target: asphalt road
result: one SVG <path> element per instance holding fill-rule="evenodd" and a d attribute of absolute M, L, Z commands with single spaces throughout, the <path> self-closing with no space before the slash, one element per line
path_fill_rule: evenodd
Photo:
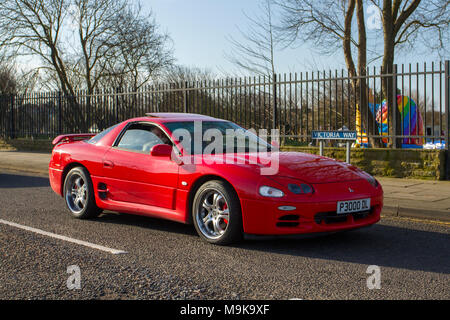
<path fill-rule="evenodd" d="M 37 233 L 0 222 L 0 299 L 275 299 L 450 299 L 450 224 L 420 221 L 401 218 L 385 218 L 378 224 L 370 228 L 326 236 L 302 239 L 249 240 L 231 247 L 220 247 L 207 244 L 200 240 L 192 227 L 172 222 L 131 215 L 108 213 L 89 221 L 77 220 L 70 217 L 62 199 L 52 192 L 47 178 L 16 172 L 0 172 L 0 220 L 127 252 L 123 254 L 115 254 Z M 381 289 L 367 289 L 367 278 L 372 275 L 365 272 L 370 265 L 380 266 Z M 66 269 L 73 265 L 79 266 L 81 273 L 81 289 L 69 290 L 66 282 L 71 275 Z"/>

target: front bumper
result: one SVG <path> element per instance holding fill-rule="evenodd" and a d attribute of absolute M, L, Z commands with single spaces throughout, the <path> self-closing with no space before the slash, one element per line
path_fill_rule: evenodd
<path fill-rule="evenodd" d="M 309 198 L 296 201 L 287 201 L 271 199 L 241 199 L 243 226 L 245 234 L 262 235 L 288 235 L 312 233 L 319 233 L 334 232 L 359 228 L 369 226 L 379 221 L 383 205 L 383 194 L 381 187 L 374 192 L 368 193 L 360 193 L 349 195 L 345 195 L 341 193 L 329 193 L 325 196 L 321 196 L 317 194 Z M 370 210 L 365 212 L 342 215 L 336 214 L 337 206 L 337 201 L 363 199 L 366 198 L 371 198 L 371 206 Z M 287 211 L 279 209 L 283 206 L 294 207 L 296 209 Z"/>

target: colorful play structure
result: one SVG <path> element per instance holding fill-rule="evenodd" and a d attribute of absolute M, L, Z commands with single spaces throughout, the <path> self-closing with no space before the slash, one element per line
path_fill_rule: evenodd
<path fill-rule="evenodd" d="M 423 136 L 424 132 L 424 127 L 422 117 L 420 111 L 418 112 L 416 102 L 409 97 L 401 95 L 397 95 L 397 104 L 401 117 L 403 126 L 402 131 L 402 136 Z M 375 117 L 379 130 L 379 134 L 382 136 L 388 136 L 388 108 L 387 101 L 385 100 L 380 104 L 382 105 L 369 102 L 369 108 Z M 361 119 L 359 107 L 357 105 L 356 114 L 356 128 L 358 136 L 355 146 L 368 147 L 368 139 L 365 130 L 361 130 Z M 402 144 L 402 148 L 422 148 L 424 144 L 424 138 L 403 138 Z M 388 138 L 381 138 L 385 146 L 388 142 Z"/>

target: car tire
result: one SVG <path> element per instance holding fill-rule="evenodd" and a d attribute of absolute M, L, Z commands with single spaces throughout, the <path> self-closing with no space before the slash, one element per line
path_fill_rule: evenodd
<path fill-rule="evenodd" d="M 225 245 L 240 241 L 243 233 L 241 209 L 239 199 L 235 191 L 228 183 L 218 180 L 211 180 L 200 186 L 194 197 L 192 209 L 192 220 L 197 232 L 202 239 L 210 243 L 220 245 Z"/>
<path fill-rule="evenodd" d="M 103 211 L 96 205 L 93 185 L 88 171 L 83 167 L 75 167 L 69 171 L 65 179 L 64 186 L 64 196 L 65 202 L 72 216 L 78 219 L 85 219 L 98 217 L 97 216 Z"/>

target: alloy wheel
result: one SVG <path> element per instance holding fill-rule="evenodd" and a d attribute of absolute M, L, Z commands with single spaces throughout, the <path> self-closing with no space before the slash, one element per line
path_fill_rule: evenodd
<path fill-rule="evenodd" d="M 82 176 L 77 174 L 75 174 L 70 177 L 69 186 L 66 190 L 66 201 L 69 208 L 73 213 L 77 214 L 83 211 L 87 204 L 88 192 L 87 185 Z"/>
<path fill-rule="evenodd" d="M 229 206 L 223 194 L 219 191 L 210 189 L 205 191 L 202 195 L 196 212 L 197 218 L 197 225 L 204 236 L 212 240 L 220 238 L 227 230 L 229 222 Z"/>

